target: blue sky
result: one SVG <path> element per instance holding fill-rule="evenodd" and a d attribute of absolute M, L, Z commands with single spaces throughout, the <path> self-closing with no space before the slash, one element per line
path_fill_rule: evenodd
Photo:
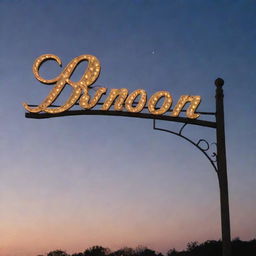
<path fill-rule="evenodd" d="M 255 105 L 256 5 L 253 1 L 96 1 L 28 1 L 0 1 L 0 45 L 1 49 L 0 68 L 1 103 L 0 150 L 0 196 L 1 238 L 0 255 L 34 255 L 58 248 L 64 249 L 70 252 L 81 251 L 87 247 L 98 244 L 115 249 L 125 246 L 144 245 L 162 252 L 173 247 L 184 248 L 187 242 L 195 240 L 220 239 L 220 215 L 217 177 L 209 163 L 199 151 L 179 138 L 152 130 L 152 121 L 146 120 L 101 116 L 80 116 L 40 120 L 26 119 L 22 101 L 38 105 L 48 93 L 52 85 L 41 85 L 34 77 L 32 71 L 33 61 L 42 54 L 51 53 L 60 57 L 64 67 L 73 58 L 83 54 L 95 55 L 101 61 L 101 75 L 95 84 L 111 88 L 145 89 L 150 95 L 159 90 L 169 90 L 176 102 L 181 94 L 201 95 L 202 101 L 199 111 L 215 111 L 215 91 L 214 80 L 218 77 L 224 78 L 226 137 L 230 198 L 232 236 L 247 239 L 255 238 L 256 195 L 255 152 Z M 187 131 L 188 136 L 208 139 L 210 143 L 215 141 L 214 130 L 191 126 Z M 41 75 L 50 78 L 63 70 L 53 62 L 42 66 Z M 158 123 L 165 127 L 176 127 L 175 123 Z M 84 62 L 74 76 L 78 78 L 84 67 Z"/>

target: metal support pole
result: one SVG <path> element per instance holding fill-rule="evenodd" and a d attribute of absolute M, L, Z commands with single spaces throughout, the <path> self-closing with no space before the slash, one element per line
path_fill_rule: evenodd
<path fill-rule="evenodd" d="M 218 176 L 220 191 L 221 220 L 222 236 L 222 256 L 231 256 L 231 245 L 230 224 L 229 207 L 228 184 L 227 172 L 226 157 L 225 140 L 224 117 L 224 113 L 223 98 L 224 96 L 222 87 L 224 84 L 224 80 L 220 78 L 215 80 L 216 90 L 216 122 L 217 128 L 216 126 L 217 149 L 217 162 Z"/>

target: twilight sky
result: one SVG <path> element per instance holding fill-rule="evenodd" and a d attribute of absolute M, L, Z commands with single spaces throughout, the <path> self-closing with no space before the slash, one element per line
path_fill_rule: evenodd
<path fill-rule="evenodd" d="M 14 1 L 0 0 L 0 89 L 0 118 L 0 256 L 32 256 L 60 248 L 70 253 L 81 251 L 90 246 L 100 245 L 115 249 L 125 246 L 135 247 L 141 245 L 163 252 L 174 247 L 181 250 L 190 241 L 202 241 L 220 238 L 220 215 L 217 177 L 208 161 L 196 148 L 175 136 L 152 130 L 152 120 L 135 119 L 120 117 L 96 116 L 81 116 L 36 120 L 24 118 L 25 111 L 21 103 L 39 104 L 53 86 L 40 84 L 34 77 L 31 69 L 33 62 L 40 54 L 51 53 L 60 57 L 63 63 L 62 69 L 54 62 L 45 63 L 40 71 L 43 77 L 50 78 L 56 76 L 71 59 L 83 54 L 95 55 L 101 61 L 101 75 L 95 84 L 111 88 L 145 89 L 149 95 L 159 90 L 171 91 L 175 103 L 181 94 L 201 95 L 202 101 L 199 111 L 215 111 L 215 91 L 214 80 L 218 77 L 224 78 L 227 159 L 229 180 L 232 238 L 251 239 L 256 237 L 256 159 L 255 104 L 256 84 L 255 68 L 256 64 L 256 1 L 197 1 L 131 0 L 49 1 Z M 197 138 L 206 138 L 211 142 L 215 141 L 214 130 L 196 127 L 187 128 L 186 135 Z M 78 79 L 86 65 L 85 61 L 78 68 L 73 79 Z M 177 127 L 175 123 L 158 122 L 160 127 Z"/>

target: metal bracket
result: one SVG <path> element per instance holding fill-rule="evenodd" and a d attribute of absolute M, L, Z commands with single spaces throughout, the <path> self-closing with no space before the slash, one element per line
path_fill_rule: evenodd
<path fill-rule="evenodd" d="M 218 172 L 217 166 L 216 164 L 217 160 L 217 156 L 216 152 L 213 152 L 211 155 L 206 152 L 210 150 L 211 145 L 216 145 L 216 142 L 209 144 L 209 142 L 204 139 L 200 139 L 196 142 L 189 138 L 183 135 L 182 133 L 184 129 L 188 123 L 185 123 L 183 124 L 178 132 L 165 129 L 156 127 L 156 121 L 157 120 L 153 119 L 153 129 L 156 130 L 157 130 L 170 133 L 178 136 L 184 139 L 192 144 L 202 152 L 210 162 L 217 174 Z"/>

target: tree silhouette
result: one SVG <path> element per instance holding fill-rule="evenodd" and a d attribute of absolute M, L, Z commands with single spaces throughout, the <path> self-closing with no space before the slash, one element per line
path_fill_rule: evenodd
<path fill-rule="evenodd" d="M 137 247 L 135 253 L 136 256 L 162 256 L 162 254 L 161 253 L 157 253 L 153 250 L 149 249 L 146 247 Z"/>
<path fill-rule="evenodd" d="M 123 247 L 125 248 L 122 248 L 116 251 L 111 253 L 109 256 L 134 256 L 135 254 L 135 253 L 134 249 L 127 247 Z"/>
<path fill-rule="evenodd" d="M 187 251 L 190 252 L 194 251 L 198 246 L 198 242 L 196 241 L 192 242 L 189 242 L 187 245 Z"/>
<path fill-rule="evenodd" d="M 178 253 L 174 247 L 173 249 L 171 249 L 167 252 L 167 256 L 178 256 Z"/>
<path fill-rule="evenodd" d="M 68 256 L 68 255 L 65 251 L 59 250 L 54 250 L 56 251 L 52 251 L 47 254 L 47 256 Z"/>
<path fill-rule="evenodd" d="M 84 256 L 107 256 L 105 255 L 109 254 L 110 250 L 107 248 L 105 248 L 101 246 L 94 246 L 90 248 L 85 250 L 84 252 Z"/>
<path fill-rule="evenodd" d="M 66 252 L 61 250 L 57 250 L 49 252 L 46 256 L 163 256 L 162 254 L 150 249 L 146 247 L 138 247 L 134 249 L 127 247 L 125 247 L 116 251 L 112 252 L 107 248 L 100 246 L 94 246 L 87 249 L 83 252 L 75 253 L 71 255 L 67 254 Z M 187 244 L 186 250 L 182 251 L 178 251 L 174 248 L 169 250 L 165 256 L 222 256 L 222 241 L 209 240 L 200 244 L 197 242 L 191 242 Z M 256 239 L 249 241 L 241 241 L 238 237 L 232 241 L 232 256 L 256 256 Z M 37 256 L 43 256 L 42 254 Z"/>

